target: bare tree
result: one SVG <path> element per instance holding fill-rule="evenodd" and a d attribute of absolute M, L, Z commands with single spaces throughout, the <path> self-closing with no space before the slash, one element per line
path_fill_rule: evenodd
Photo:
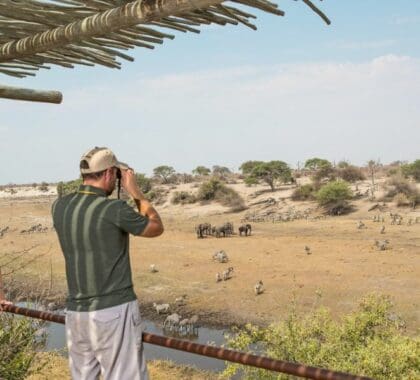
<path fill-rule="evenodd" d="M 374 200 L 375 198 L 374 193 L 375 195 L 375 176 L 381 166 L 379 159 L 377 161 L 373 160 L 368 161 L 367 166 L 369 176 L 371 180 L 371 190 L 370 188 L 371 194 L 371 199 Z"/>

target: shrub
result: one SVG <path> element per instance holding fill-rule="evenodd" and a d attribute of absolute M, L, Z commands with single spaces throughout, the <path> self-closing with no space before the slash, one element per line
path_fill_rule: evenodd
<path fill-rule="evenodd" d="M 234 189 L 230 188 L 225 185 L 219 180 L 215 178 L 213 178 L 208 181 L 203 183 L 200 187 L 197 194 L 197 199 L 201 201 L 207 201 L 214 200 L 225 206 L 230 207 L 231 211 L 240 211 L 246 208 L 243 200 L 240 196 Z"/>
<path fill-rule="evenodd" d="M 387 172 L 387 176 L 389 177 L 397 175 L 401 173 L 403 171 L 399 168 L 391 167 L 393 168 L 390 168 Z"/>
<path fill-rule="evenodd" d="M 404 322 L 392 312 L 392 304 L 387 296 L 369 295 L 361 301 L 357 310 L 343 317 L 338 321 L 334 321 L 329 310 L 323 307 L 300 316 L 293 309 L 285 320 L 265 328 L 248 324 L 235 335 L 228 340 L 228 347 L 242 351 L 251 352 L 257 347 L 262 355 L 287 361 L 298 362 L 318 367 L 368 376 L 380 380 L 414 379 L 420 377 L 420 339 L 402 335 Z M 240 370 L 243 379 L 290 379 L 289 375 L 281 374 L 242 365 L 229 363 L 223 373 L 225 377 L 232 377 Z"/>
<path fill-rule="evenodd" d="M 59 197 L 63 196 L 67 194 L 73 193 L 77 191 L 79 187 L 82 183 L 82 179 L 80 178 L 75 180 L 66 182 L 59 182 L 57 186 L 57 193 Z"/>
<path fill-rule="evenodd" d="M 399 207 L 407 206 L 410 204 L 409 200 L 405 194 L 403 193 L 399 193 L 395 195 L 393 199 L 394 203 Z"/>
<path fill-rule="evenodd" d="M 347 166 L 342 168 L 338 170 L 338 177 L 348 182 L 355 182 L 361 180 L 365 180 L 366 178 L 361 169 L 357 167 L 350 165 Z"/>
<path fill-rule="evenodd" d="M 201 201 L 214 200 L 216 197 L 216 192 L 221 188 L 224 186 L 221 181 L 215 178 L 211 178 L 210 180 L 203 183 L 200 187 L 198 191 L 197 198 Z"/>
<path fill-rule="evenodd" d="M 0 315 L 0 378 L 5 379 L 12 379 L 16 380 L 25 379 L 36 354 L 36 350 L 40 349 L 44 344 L 45 340 L 45 336 L 37 337 L 37 333 L 42 323 L 27 318 L 17 317 L 4 313 Z"/>
<path fill-rule="evenodd" d="M 135 175 L 137 184 L 140 188 L 143 193 L 147 193 L 151 191 L 152 187 L 152 182 L 150 178 L 147 178 L 145 174 L 141 173 L 136 173 Z"/>
<path fill-rule="evenodd" d="M 418 182 L 420 182 L 420 160 L 415 160 L 413 163 L 409 164 L 402 165 L 401 169 L 402 169 L 403 174 L 407 176 L 411 176 Z"/>
<path fill-rule="evenodd" d="M 296 201 L 311 200 L 315 199 L 315 189 L 314 185 L 310 184 L 305 184 L 295 189 L 291 196 L 292 200 Z"/>
<path fill-rule="evenodd" d="M 412 201 L 416 199 L 418 195 L 418 191 L 415 186 L 406 179 L 401 175 L 395 175 L 390 178 L 386 184 L 387 190 L 385 197 L 386 200 L 390 200 L 399 194 L 405 195 L 408 199 L 408 200 Z"/>
<path fill-rule="evenodd" d="M 352 198 L 352 193 L 348 183 L 342 180 L 337 180 L 326 184 L 320 188 L 316 194 L 316 198 L 319 204 L 323 206 L 326 212 L 331 215 L 340 215 L 345 214 L 352 211 L 352 207 L 347 201 Z"/>
<path fill-rule="evenodd" d="M 42 191 L 43 192 L 48 192 L 49 190 L 48 183 L 44 182 L 42 182 L 38 188 L 38 190 Z"/>
<path fill-rule="evenodd" d="M 144 194 L 147 199 L 157 205 L 164 204 L 167 198 L 167 195 L 169 191 L 159 187 L 157 187 Z"/>
<path fill-rule="evenodd" d="M 184 191 L 176 191 L 173 195 L 172 200 L 171 198 L 171 203 L 176 204 L 183 204 L 181 205 L 194 203 L 197 201 L 196 197 L 192 194 L 188 192 Z"/>
<path fill-rule="evenodd" d="M 195 179 L 193 175 L 186 173 L 180 173 L 176 175 L 176 182 L 174 183 L 184 183 L 182 184 L 192 183 Z"/>
<path fill-rule="evenodd" d="M 324 206 L 330 204 L 342 201 L 346 201 L 352 197 L 352 193 L 348 183 L 342 180 L 337 180 L 332 182 L 328 183 L 321 187 L 319 191 L 317 192 L 316 197 L 320 205 Z"/>
<path fill-rule="evenodd" d="M 242 198 L 234 189 L 227 187 L 223 186 L 216 194 L 216 201 L 217 201 L 224 206 L 229 207 L 230 211 L 237 212 L 244 210 L 246 207 Z"/>

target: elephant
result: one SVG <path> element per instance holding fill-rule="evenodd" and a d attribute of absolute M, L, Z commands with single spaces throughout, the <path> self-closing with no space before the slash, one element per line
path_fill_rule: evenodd
<path fill-rule="evenodd" d="M 239 227 L 239 233 L 241 237 L 244 232 L 245 236 L 251 235 L 251 232 L 252 228 L 250 224 L 244 224 Z"/>

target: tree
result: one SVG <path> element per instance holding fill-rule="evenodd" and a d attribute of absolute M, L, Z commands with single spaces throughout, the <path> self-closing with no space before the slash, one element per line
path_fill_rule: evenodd
<path fill-rule="evenodd" d="M 231 174 L 231 170 L 228 168 L 223 166 L 215 165 L 212 167 L 212 171 L 214 175 L 222 175 Z"/>
<path fill-rule="evenodd" d="M 193 175 L 202 176 L 208 176 L 211 172 L 212 171 L 208 168 L 204 166 L 197 166 L 193 171 L 192 169 L 192 173 Z"/>
<path fill-rule="evenodd" d="M 332 167 L 331 163 L 328 160 L 319 158 L 318 157 L 314 157 L 305 161 L 305 168 L 309 170 L 316 171 L 323 167 L 327 166 L 331 166 Z"/>
<path fill-rule="evenodd" d="M 290 167 L 286 163 L 282 161 L 272 161 L 268 162 L 263 162 L 255 166 L 250 173 L 249 177 L 257 179 L 262 180 L 267 183 L 270 187 L 273 192 L 275 189 L 275 182 L 280 181 L 284 183 L 292 181 L 292 176 Z"/>
<path fill-rule="evenodd" d="M 371 160 L 367 162 L 367 167 L 370 179 L 371 179 L 371 198 L 374 199 L 375 187 L 375 175 L 378 171 L 381 165 L 379 161 Z"/>
<path fill-rule="evenodd" d="M 332 165 L 328 160 L 315 157 L 315 158 L 308 159 L 305 163 L 305 168 L 310 170 L 314 172 L 314 178 L 316 181 L 320 181 L 325 178 L 329 178 L 334 177 L 334 169 Z"/>
<path fill-rule="evenodd" d="M 222 180 L 226 180 L 227 176 L 233 173 L 231 171 L 229 168 L 222 166 L 221 166 L 216 165 L 212 167 L 212 172 L 214 176 Z"/>
<path fill-rule="evenodd" d="M 150 178 L 147 178 L 145 174 L 140 173 L 136 173 L 135 175 L 136 177 L 136 181 L 138 185 L 143 193 L 148 193 L 152 188 L 152 182 Z"/>
<path fill-rule="evenodd" d="M 162 182 L 166 184 L 169 183 L 169 179 L 174 173 L 175 175 L 175 171 L 173 167 L 165 165 L 161 165 L 153 169 L 153 172 L 156 177 L 162 180 Z"/>
<path fill-rule="evenodd" d="M 246 176 L 250 174 L 254 168 L 254 167 L 263 163 L 263 161 L 254 161 L 250 160 L 250 161 L 243 162 L 239 168 L 244 176 Z"/>
<path fill-rule="evenodd" d="M 420 159 L 416 160 L 413 163 L 409 164 L 405 164 L 401 166 L 402 171 L 405 176 L 412 176 L 415 180 L 416 182 L 420 182 Z"/>

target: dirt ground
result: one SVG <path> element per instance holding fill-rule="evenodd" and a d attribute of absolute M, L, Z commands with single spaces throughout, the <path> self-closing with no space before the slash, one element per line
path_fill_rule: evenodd
<path fill-rule="evenodd" d="M 262 324 L 278 321 L 288 313 L 294 301 L 300 311 L 306 311 L 320 304 L 327 306 L 338 316 L 354 309 L 361 297 L 373 291 L 390 295 L 395 303 L 395 310 L 406 320 L 408 333 L 416 333 L 420 327 L 420 223 L 407 225 L 408 218 L 420 217 L 420 211 L 398 209 L 391 204 L 382 212 L 367 210 L 373 205 L 366 198 L 353 202 L 357 211 L 346 216 L 330 217 L 318 220 L 304 219 L 287 222 L 252 223 L 252 235 L 248 237 L 233 236 L 225 238 L 208 237 L 198 240 L 193 228 L 197 223 L 207 222 L 216 225 L 229 221 L 233 223 L 236 231 L 246 211 L 234 214 L 219 206 L 170 206 L 168 202 L 159 207 L 165 226 L 165 233 L 157 239 L 131 238 L 131 259 L 135 288 L 142 305 L 143 314 L 154 319 L 163 320 L 164 316 L 157 316 L 152 307 L 153 302 L 171 304 L 171 309 L 186 317 L 198 314 L 202 323 L 214 326 L 225 326 L 250 322 Z M 45 280 L 52 288 L 65 291 L 64 263 L 55 232 L 23 234 L 20 231 L 38 223 L 51 228 L 50 208 L 53 197 L 0 198 L 0 228 L 10 226 L 9 230 L 0 240 L 0 263 L 7 253 L 16 252 L 33 247 L 27 254 L 28 259 L 41 252 L 45 255 L 24 269 L 25 276 Z M 215 283 L 215 275 L 230 266 L 235 269 L 230 280 Z M 229 257 L 229 263 L 222 264 L 212 260 L 212 254 L 223 249 Z M 380 251 L 373 245 L 376 239 L 388 239 L 390 243 L 388 250 Z M 391 225 L 389 212 L 397 212 L 404 217 L 402 225 Z M 264 293 L 258 296 L 254 295 L 254 285 L 259 279 L 264 282 Z M 314 203 L 303 203 L 286 200 L 287 204 L 298 208 L 315 207 Z M 371 218 L 377 213 L 385 217 L 385 223 L 374 223 Z M 185 306 L 175 306 L 175 298 L 186 295 Z M 245 196 L 248 204 L 256 199 L 247 188 Z M 283 198 L 287 190 L 263 195 Z M 367 228 L 357 229 L 358 220 L 363 220 Z M 154 263 L 159 272 L 152 274 L 148 268 Z M 385 234 L 379 234 L 382 224 L 386 227 Z M 310 247 L 312 254 L 305 253 L 305 245 Z"/>

